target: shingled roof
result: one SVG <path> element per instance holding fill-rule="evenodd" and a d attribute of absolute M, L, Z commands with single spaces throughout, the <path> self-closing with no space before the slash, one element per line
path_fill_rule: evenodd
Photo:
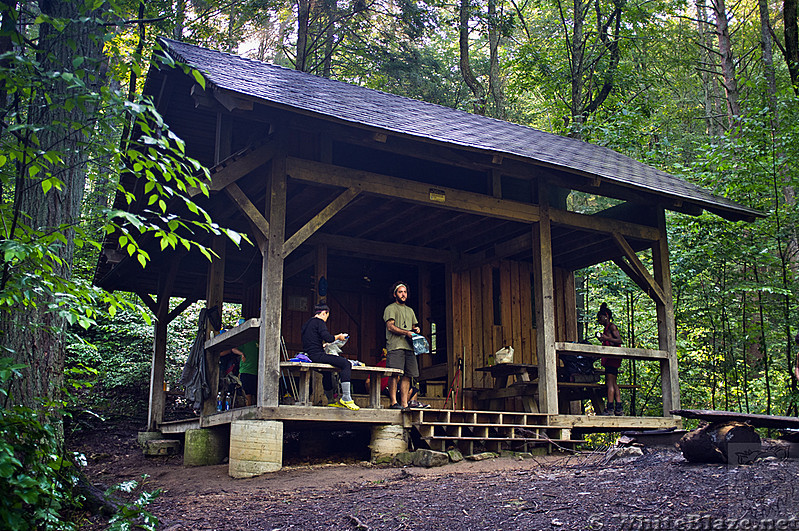
<path fill-rule="evenodd" d="M 727 219 L 736 220 L 763 217 L 762 213 L 719 196 L 681 179 L 604 147 L 541 131 L 528 127 L 321 77 L 234 55 L 166 39 L 160 39 L 165 50 L 177 61 L 185 63 L 201 72 L 209 86 L 260 100 L 263 104 L 298 110 L 325 118 L 373 128 L 387 132 L 529 160 L 572 173 L 594 176 L 628 188 L 656 194 L 696 205 Z"/>

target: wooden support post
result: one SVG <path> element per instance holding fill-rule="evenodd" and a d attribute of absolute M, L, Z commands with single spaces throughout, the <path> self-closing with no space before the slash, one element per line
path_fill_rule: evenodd
<path fill-rule="evenodd" d="M 664 299 L 661 303 L 655 297 L 657 317 L 659 350 L 667 352 L 668 359 L 661 361 L 661 374 L 664 416 L 671 416 L 670 410 L 680 409 L 680 400 L 679 377 L 676 350 L 676 334 L 670 272 L 668 244 L 664 209 L 660 208 L 658 214 L 658 224 L 661 237 L 652 248 L 654 279 L 660 287 Z"/>
<path fill-rule="evenodd" d="M 167 326 L 170 320 L 169 307 L 170 295 L 173 289 L 180 262 L 180 257 L 174 259 L 167 273 L 159 278 L 158 288 L 157 303 L 150 297 L 141 297 L 155 316 L 153 352 L 151 364 L 148 417 L 148 431 L 156 431 L 164 416 L 165 401 L 164 384 L 167 332 Z"/>
<path fill-rule="evenodd" d="M 539 372 L 539 408 L 542 414 L 558 414 L 557 381 L 557 361 L 555 347 L 555 315 L 551 231 L 549 216 L 548 194 L 544 185 L 539 182 L 540 220 L 533 225 L 533 261 L 536 304 L 537 344 L 537 353 Z"/>
<path fill-rule="evenodd" d="M 217 235 L 212 241 L 212 250 L 220 257 L 213 259 L 209 267 L 206 301 L 206 308 L 218 307 L 221 318 L 224 295 L 224 288 L 226 237 Z M 203 402 L 202 415 L 208 415 L 216 413 L 218 387 L 219 359 L 219 351 L 205 352 L 210 390 L 209 397 Z M 210 329 L 206 338 L 210 338 Z M 215 333 L 220 332 L 216 329 Z"/>
<path fill-rule="evenodd" d="M 418 281 L 416 290 L 418 294 L 418 306 L 417 315 L 422 335 L 430 339 L 431 335 L 430 314 L 430 269 L 427 265 L 419 267 Z M 432 365 L 432 355 L 420 355 L 418 358 L 420 368 L 425 368 Z"/>
<path fill-rule="evenodd" d="M 315 251 L 315 266 L 314 270 L 315 276 L 314 288 L 315 298 L 313 305 L 327 300 L 327 292 L 323 297 L 319 292 L 319 287 L 320 279 L 327 277 L 328 247 L 323 244 L 317 244 Z M 322 385 L 322 376 L 320 372 L 314 371 L 311 377 L 313 384 L 313 393 L 310 398 L 311 402 L 309 405 L 316 403 L 324 403 L 326 401 Z"/>
<path fill-rule="evenodd" d="M 453 265 L 455 261 L 454 259 L 446 263 L 445 268 L 445 299 L 446 303 L 445 308 L 446 315 L 447 375 L 447 382 L 444 389 L 444 393 L 448 392 L 447 385 L 453 381 L 457 367 L 457 353 L 455 349 L 455 328 L 457 325 L 455 322 L 455 307 L 459 305 L 460 301 L 455 301 L 453 285 L 454 279 Z"/>
<path fill-rule="evenodd" d="M 165 378 L 165 367 L 167 332 L 167 323 L 166 314 L 156 315 L 155 325 L 154 344 L 151 371 L 149 397 L 148 420 L 148 431 L 157 431 L 159 424 L 164 420 L 165 398 L 164 386 Z"/>
<path fill-rule="evenodd" d="M 279 404 L 280 359 L 284 264 L 283 247 L 285 236 L 286 214 L 286 167 L 284 147 L 282 141 L 277 154 L 272 161 L 270 184 L 267 196 L 268 205 L 269 237 L 262 267 L 262 279 L 259 342 L 259 353 L 257 406 L 262 407 L 273 407 Z"/>
<path fill-rule="evenodd" d="M 327 246 L 323 244 L 318 244 L 316 248 L 315 279 L 314 288 L 316 295 L 316 299 L 313 304 L 321 302 L 322 298 L 326 300 L 327 294 L 323 295 L 319 293 L 319 284 L 321 279 L 323 278 L 327 279 L 327 259 L 328 255 L 327 250 Z"/>

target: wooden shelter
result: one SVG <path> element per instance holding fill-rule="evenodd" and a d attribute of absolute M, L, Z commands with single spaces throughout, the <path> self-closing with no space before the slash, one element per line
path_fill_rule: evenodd
<path fill-rule="evenodd" d="M 225 302 L 242 304 L 242 318 L 255 318 L 236 338 L 208 341 L 209 351 L 258 337 L 260 353 L 258 405 L 247 418 L 290 418 L 292 409 L 280 405 L 281 336 L 292 354 L 301 348 L 299 329 L 320 297 L 331 305 L 330 330 L 349 332 L 348 353 L 373 366 L 385 341 L 382 308 L 391 301 L 390 285 L 398 278 L 406 281 L 425 336 L 434 339 L 435 353 L 424 359 L 423 378 L 449 383 L 460 378 L 464 390 L 459 409 L 481 409 L 480 391 L 492 388 L 488 360 L 502 345 L 513 345 L 517 362 L 537 366 L 537 414 L 560 420 L 557 371 L 559 354 L 618 355 L 661 363 L 663 412 L 661 423 L 629 418 L 625 427 L 658 427 L 675 423 L 668 413 L 680 405 L 665 209 L 696 215 L 706 210 L 729 220 L 752 220 L 761 214 L 608 149 L 534 129 L 315 76 L 163 38 L 163 52 L 203 74 L 204 87 L 181 68 L 151 69 L 144 88 L 173 132 L 186 141 L 186 153 L 212 169 L 210 199 L 194 191 L 194 198 L 221 225 L 246 233 L 256 245 L 237 248 L 219 236 L 206 241 L 220 257 L 210 263 L 195 251 L 157 251 L 156 241 L 143 241 L 153 261 L 145 270 L 109 240 L 100 257 L 94 283 L 107 289 L 136 292 L 152 308 L 157 322 L 151 381 L 149 428 L 163 427 L 166 324 L 192 302 L 205 299 L 209 307 Z M 574 271 L 611 259 L 656 303 L 659 344 L 656 350 L 579 345 Z M 612 198 L 614 206 L 595 212 L 577 212 L 569 198 L 580 195 Z M 377 410 L 370 415 L 338 411 L 317 413 L 351 421 L 367 418 L 401 422 L 401 412 Z M 119 200 L 117 207 L 140 211 L 146 208 L 140 180 L 128 174 L 121 185 L 139 199 L 131 207 Z M 619 427 L 618 419 L 574 416 L 568 426 Z M 654 268 L 650 273 L 636 253 L 650 249 Z M 204 408 L 204 420 L 214 416 L 213 396 Z M 169 302 L 173 297 L 185 300 L 170 313 Z M 226 423 L 246 413 L 227 412 Z M 502 407 L 514 408 L 511 398 Z"/>

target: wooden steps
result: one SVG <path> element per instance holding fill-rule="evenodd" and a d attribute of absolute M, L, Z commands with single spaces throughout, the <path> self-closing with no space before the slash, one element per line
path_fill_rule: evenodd
<path fill-rule="evenodd" d="M 505 450 L 526 452 L 535 447 L 545 447 L 549 452 L 559 447 L 571 448 L 584 441 L 571 439 L 569 426 L 547 424 L 547 415 L 532 413 L 476 411 L 458 411 L 427 409 L 411 410 L 411 423 L 421 441 L 433 450 L 444 451 L 453 446 L 458 447 L 462 453 L 469 455 L 480 451 L 490 451 L 499 452 Z"/>

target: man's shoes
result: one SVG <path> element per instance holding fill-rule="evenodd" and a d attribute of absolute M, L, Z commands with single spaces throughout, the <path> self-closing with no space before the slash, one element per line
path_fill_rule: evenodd
<path fill-rule="evenodd" d="M 624 413 L 621 401 L 620 403 L 616 403 L 615 409 L 614 414 L 615 412 L 615 416 L 622 416 L 625 414 Z"/>
<path fill-rule="evenodd" d="M 389 406 L 389 409 L 399 410 L 403 410 L 404 408 L 398 403 L 394 403 Z"/>
<path fill-rule="evenodd" d="M 431 406 L 428 404 L 421 403 L 415 400 L 409 402 L 408 406 L 411 408 L 421 409 L 428 408 Z"/>
<path fill-rule="evenodd" d="M 599 414 L 601 416 L 613 416 L 614 414 L 614 409 L 612 408 L 608 408 Z"/>

